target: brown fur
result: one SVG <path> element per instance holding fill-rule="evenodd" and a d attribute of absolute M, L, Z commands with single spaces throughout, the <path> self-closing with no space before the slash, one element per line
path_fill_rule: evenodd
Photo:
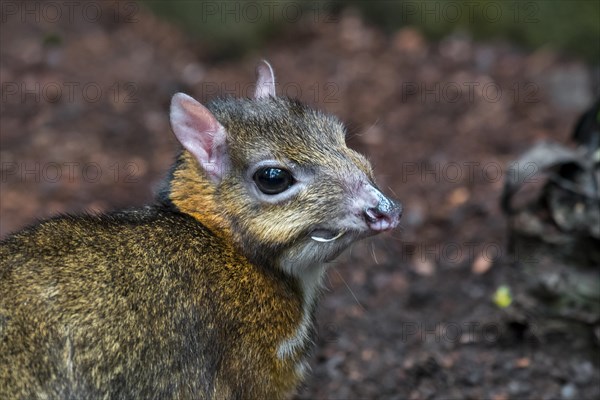
<path fill-rule="evenodd" d="M 277 273 L 250 264 L 226 243 L 189 217 L 155 208 L 103 216 L 53 219 L 10 237 L 1 244 L 0 255 L 2 261 L 0 293 L 0 398 L 16 399 L 47 398 L 206 398 L 212 393 L 218 398 L 280 398 L 295 387 L 299 378 L 294 371 L 294 358 L 282 362 L 276 358 L 275 343 L 291 335 L 300 318 L 301 304 L 297 285 Z M 145 377 L 130 374 L 141 370 Z"/>
<path fill-rule="evenodd" d="M 269 98 L 253 100 L 236 99 L 218 100 L 208 107 L 228 132 L 227 145 L 230 162 L 227 173 L 219 184 L 213 184 L 190 153 L 183 150 L 154 206 L 96 216 L 64 216 L 47 220 L 0 241 L 0 399 L 279 399 L 291 394 L 302 378 L 302 366 L 311 350 L 311 339 L 286 347 L 285 356 L 278 355 L 282 341 L 314 335 L 314 297 L 296 275 L 282 269 L 280 265 L 301 266 L 306 253 L 307 236 L 316 225 L 336 221 L 346 214 L 348 195 L 355 190 L 352 178 L 372 182 L 372 172 L 366 159 L 345 146 L 343 127 L 338 121 L 289 99 Z M 310 172 L 311 180 L 294 198 L 280 204 L 261 203 L 251 196 L 245 176 L 249 165 L 265 158 L 274 158 Z M 320 268 L 321 258 L 331 258 L 358 237 L 349 234 L 343 245 L 331 245 L 312 268 Z"/>

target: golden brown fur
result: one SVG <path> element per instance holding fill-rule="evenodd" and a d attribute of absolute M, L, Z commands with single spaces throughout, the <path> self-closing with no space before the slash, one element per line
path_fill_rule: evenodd
<path fill-rule="evenodd" d="M 154 206 L 102 215 L 62 216 L 47 220 L 10 236 L 0 242 L 0 399 L 281 399 L 291 394 L 303 377 L 314 338 L 314 310 L 324 264 L 357 239 L 394 227 L 400 215 L 399 206 L 376 190 L 370 166 L 365 158 L 345 146 L 343 126 L 335 119 L 292 100 L 273 97 L 275 79 L 263 70 L 264 89 L 253 99 L 226 99 L 214 101 L 207 109 L 185 95 L 175 95 L 171 113 L 174 131 L 184 146 Z M 277 197 L 261 193 L 251 175 L 264 161 L 294 172 L 294 185 Z M 327 239 L 338 232 L 340 239 Z"/>

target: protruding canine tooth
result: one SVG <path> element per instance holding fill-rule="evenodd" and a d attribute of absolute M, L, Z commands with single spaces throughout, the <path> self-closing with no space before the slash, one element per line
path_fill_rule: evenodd
<path fill-rule="evenodd" d="M 312 239 L 318 242 L 331 242 L 341 237 L 345 232 L 343 231 L 341 231 L 338 235 L 332 238 L 327 239 L 322 237 L 315 236 L 311 236 L 311 240 Z"/>

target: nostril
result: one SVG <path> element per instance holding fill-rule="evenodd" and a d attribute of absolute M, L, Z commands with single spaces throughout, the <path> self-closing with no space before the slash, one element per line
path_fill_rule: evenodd
<path fill-rule="evenodd" d="M 373 223 L 384 218 L 385 214 L 381 212 L 378 208 L 373 207 L 365 210 L 365 216 L 368 221 L 369 222 Z"/>
<path fill-rule="evenodd" d="M 388 201 L 380 201 L 378 205 L 374 207 L 366 208 L 364 211 L 364 217 L 369 227 L 372 231 L 379 232 L 395 228 L 398 225 L 400 217 L 402 213 L 402 207 L 399 203 L 386 199 Z"/>

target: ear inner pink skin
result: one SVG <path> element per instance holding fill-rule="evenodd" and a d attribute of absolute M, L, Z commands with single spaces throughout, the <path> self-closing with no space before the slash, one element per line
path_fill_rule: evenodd
<path fill-rule="evenodd" d="M 189 151 L 194 156 L 211 179 L 216 183 L 220 182 L 224 174 L 224 167 L 226 163 L 226 149 L 225 145 L 226 135 L 225 130 L 208 109 L 192 98 L 182 93 L 176 93 L 172 99 L 170 115 L 172 128 L 176 136 L 185 149 Z"/>
<path fill-rule="evenodd" d="M 170 116 L 172 128 L 176 136 L 185 149 L 191 152 L 214 183 L 218 183 L 222 179 L 227 161 L 226 136 L 225 130 L 208 109 L 191 97 L 182 93 L 176 93 L 172 99 Z M 257 77 L 256 90 L 254 94 L 254 99 L 262 99 L 270 96 L 275 97 L 275 79 L 273 70 L 269 63 L 263 60 L 256 69 Z"/>
<path fill-rule="evenodd" d="M 275 79 L 273 69 L 267 61 L 263 60 L 257 67 L 256 71 L 257 75 L 257 79 L 256 88 L 254 95 L 254 99 L 258 99 L 265 98 L 270 96 L 274 97 L 276 96 L 275 85 Z"/>

